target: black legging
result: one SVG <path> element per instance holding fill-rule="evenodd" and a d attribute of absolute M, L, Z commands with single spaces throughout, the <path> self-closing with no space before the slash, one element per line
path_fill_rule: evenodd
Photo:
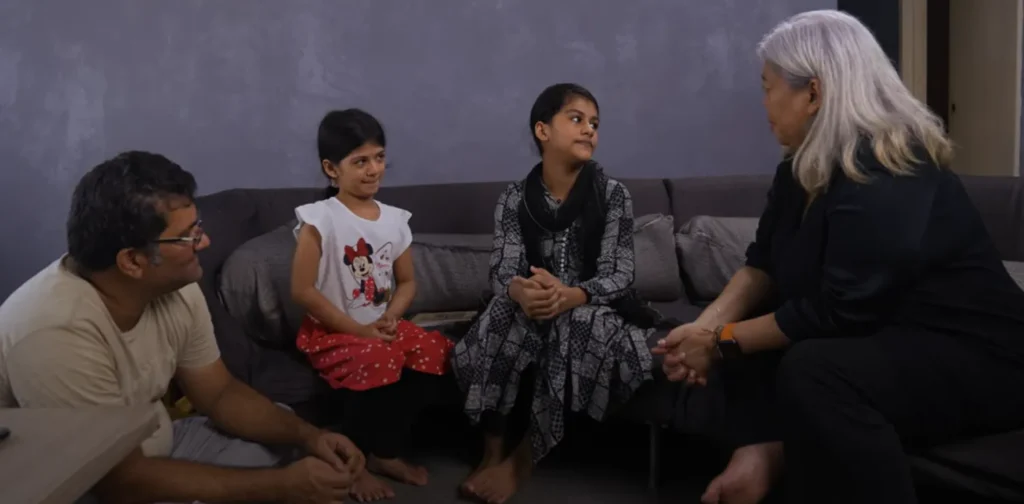
<path fill-rule="evenodd" d="M 512 409 L 507 416 L 502 415 L 495 411 L 485 411 L 481 417 L 481 426 L 485 433 L 496 436 L 500 435 L 504 436 L 507 446 L 517 444 L 528 433 L 532 414 L 532 402 L 537 376 L 536 365 L 530 365 L 521 373 L 516 399 Z"/>
<path fill-rule="evenodd" d="M 404 368 L 400 379 L 396 383 L 363 391 L 343 390 L 344 410 L 342 425 L 343 433 L 351 439 L 367 456 L 374 455 L 379 458 L 388 459 L 398 457 L 401 452 L 413 424 L 423 409 L 433 402 L 438 389 L 440 377 Z"/>
<path fill-rule="evenodd" d="M 1024 367 L 1010 357 L 961 338 L 919 329 L 892 327 L 868 337 L 807 340 L 797 343 L 786 351 L 744 357 L 723 367 L 731 426 L 740 445 L 782 439 L 786 458 L 787 502 L 912 503 L 917 501 L 906 450 L 949 441 L 962 437 L 1008 431 L 1024 427 Z"/>

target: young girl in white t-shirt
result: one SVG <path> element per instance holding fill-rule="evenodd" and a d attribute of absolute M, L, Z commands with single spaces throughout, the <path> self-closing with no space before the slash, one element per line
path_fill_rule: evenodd
<path fill-rule="evenodd" d="M 308 311 L 298 334 L 296 344 L 331 387 L 346 391 L 344 431 L 366 454 L 368 470 L 405 483 L 423 485 L 428 481 L 426 469 L 405 463 L 398 455 L 414 419 L 430 399 L 437 377 L 447 372 L 448 355 L 453 344 L 437 331 L 430 332 L 402 318 L 415 295 L 409 212 L 374 200 L 386 167 L 384 131 L 377 119 L 358 109 L 328 112 L 318 128 L 318 147 L 322 169 L 331 182 L 326 199 L 297 207 L 297 246 L 293 264 L 292 283 L 293 298 Z M 362 502 L 392 497 L 394 491 L 367 471 L 353 484 L 352 495 Z"/>

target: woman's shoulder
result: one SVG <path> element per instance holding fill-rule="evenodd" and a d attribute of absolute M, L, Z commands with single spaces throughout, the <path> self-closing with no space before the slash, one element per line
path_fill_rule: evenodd
<path fill-rule="evenodd" d="M 394 219 L 406 221 L 412 216 L 411 212 L 403 208 L 384 203 L 378 200 L 377 203 L 381 211 L 381 215 L 389 219 Z"/>
<path fill-rule="evenodd" d="M 521 199 L 525 183 L 522 179 L 508 184 L 499 197 L 499 204 L 517 203 Z"/>
<path fill-rule="evenodd" d="M 312 202 L 301 205 L 295 208 L 295 214 L 298 220 L 302 223 L 318 225 L 322 223 L 326 219 L 330 219 L 335 210 L 330 203 L 333 198 L 324 199 Z"/>
<path fill-rule="evenodd" d="M 331 200 L 334 200 L 334 198 L 326 198 L 323 199 L 300 205 L 296 207 L 296 211 L 303 210 L 314 210 L 325 211 L 329 210 Z"/>
<path fill-rule="evenodd" d="M 609 175 L 604 166 L 594 160 L 592 164 L 594 171 L 594 179 L 598 185 L 603 185 L 605 192 L 606 199 L 612 195 L 619 194 L 629 197 L 630 193 L 626 185 L 616 178 Z"/>
<path fill-rule="evenodd" d="M 938 164 L 924 147 L 910 146 L 911 158 L 909 169 L 902 173 L 893 170 L 883 161 L 870 142 L 865 142 L 857 148 L 854 161 L 859 176 L 855 177 L 843 170 L 841 165 L 836 166 L 830 185 L 830 192 L 843 193 L 854 191 L 860 193 L 867 192 L 899 190 L 931 190 L 948 178 L 956 176 L 953 172 Z"/>
<path fill-rule="evenodd" d="M 622 182 L 615 178 L 606 176 L 604 181 L 605 186 L 606 194 L 610 195 L 617 192 L 621 192 L 628 196 L 629 195 L 629 191 L 626 185 Z"/>

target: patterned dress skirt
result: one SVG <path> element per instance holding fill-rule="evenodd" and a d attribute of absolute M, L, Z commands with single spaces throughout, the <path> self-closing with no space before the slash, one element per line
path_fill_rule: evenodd
<path fill-rule="evenodd" d="M 599 421 L 604 419 L 609 409 L 624 404 L 643 383 L 651 379 L 652 356 L 646 344 L 652 331 L 628 324 L 617 312 L 606 306 L 584 305 L 562 314 L 553 320 L 542 323 L 530 320 L 516 303 L 506 295 L 494 297 L 481 315 L 455 347 L 452 359 L 452 370 L 467 396 L 464 408 L 470 419 L 477 423 L 486 410 L 508 415 L 516 401 L 522 374 L 530 365 L 536 366 L 536 379 L 532 395 L 530 431 L 534 461 L 540 461 L 564 436 L 565 411 L 582 412 Z"/>

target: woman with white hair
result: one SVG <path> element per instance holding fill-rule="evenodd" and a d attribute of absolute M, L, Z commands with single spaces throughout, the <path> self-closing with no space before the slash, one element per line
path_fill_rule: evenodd
<path fill-rule="evenodd" d="M 1024 426 L 1024 292 L 1013 282 L 959 178 L 947 168 L 952 149 L 939 119 L 909 93 L 871 33 L 856 19 L 839 11 L 813 11 L 794 16 L 772 30 L 757 47 L 763 66 L 764 104 L 773 132 L 786 152 L 779 165 L 745 265 L 695 322 L 675 328 L 653 351 L 665 355 L 664 368 L 670 379 L 702 384 L 711 366 L 722 367 L 730 421 L 738 446 L 724 472 L 711 482 L 703 502 L 747 503 L 761 500 L 784 468 L 787 500 L 802 502 L 908 503 L 917 501 L 904 446 L 940 442 L 954 437 L 1010 430 Z"/>

